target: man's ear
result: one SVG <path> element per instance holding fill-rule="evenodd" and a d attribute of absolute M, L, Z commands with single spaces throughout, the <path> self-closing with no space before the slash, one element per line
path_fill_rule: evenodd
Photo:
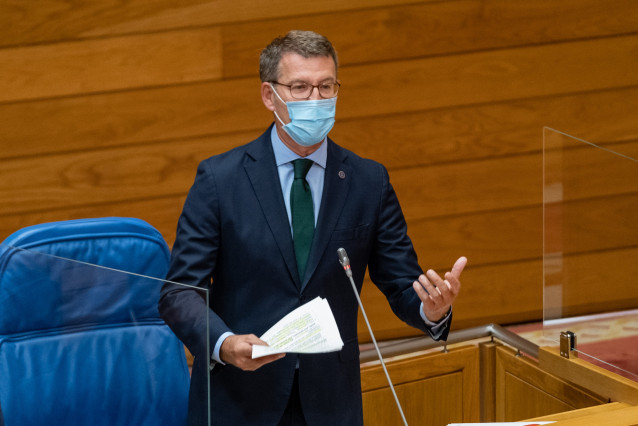
<path fill-rule="evenodd" d="M 273 89 L 270 83 L 266 82 L 262 82 L 261 87 L 261 93 L 262 101 L 267 109 L 271 111 L 275 111 L 275 106 L 273 100 Z"/>

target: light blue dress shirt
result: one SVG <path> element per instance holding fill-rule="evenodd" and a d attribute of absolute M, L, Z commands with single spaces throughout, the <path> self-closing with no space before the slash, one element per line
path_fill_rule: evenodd
<path fill-rule="evenodd" d="M 294 168 L 292 161 L 301 158 L 311 159 L 313 163 L 306 176 L 306 180 L 310 187 L 313 200 L 314 217 L 316 226 L 319 214 L 323 191 L 325 171 L 327 158 L 327 143 L 325 139 L 318 148 L 313 153 L 306 157 L 302 157 L 290 150 L 280 139 L 274 125 L 271 134 L 271 139 L 276 163 L 287 212 L 292 233 L 292 228 L 290 198 L 290 192 L 294 177 Z"/>

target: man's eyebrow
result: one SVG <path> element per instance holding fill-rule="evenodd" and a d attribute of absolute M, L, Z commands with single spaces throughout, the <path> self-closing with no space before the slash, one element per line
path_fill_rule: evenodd
<path fill-rule="evenodd" d="M 328 77 L 324 79 L 319 81 L 319 84 L 330 82 L 334 83 L 338 80 L 337 79 L 332 77 Z M 299 83 L 312 84 L 307 81 L 302 79 L 294 79 L 289 82 L 289 84 L 298 83 Z"/>

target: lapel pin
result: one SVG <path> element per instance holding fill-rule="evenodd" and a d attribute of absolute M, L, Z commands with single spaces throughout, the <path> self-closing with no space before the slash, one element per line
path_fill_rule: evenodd
<path fill-rule="evenodd" d="M 339 170 L 338 175 L 341 179 L 345 179 L 345 175 L 346 176 L 344 171 L 340 171 Z"/>

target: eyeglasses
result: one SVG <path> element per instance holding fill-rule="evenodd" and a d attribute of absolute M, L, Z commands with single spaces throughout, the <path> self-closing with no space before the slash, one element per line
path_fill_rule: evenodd
<path fill-rule="evenodd" d="M 274 81 L 270 82 L 272 83 L 290 88 L 289 89 L 291 97 L 295 99 L 308 99 L 312 94 L 314 88 L 317 88 L 321 97 L 327 99 L 337 96 L 340 86 L 340 82 L 324 82 L 318 85 L 314 85 L 304 82 L 295 82 L 289 85 Z"/>

